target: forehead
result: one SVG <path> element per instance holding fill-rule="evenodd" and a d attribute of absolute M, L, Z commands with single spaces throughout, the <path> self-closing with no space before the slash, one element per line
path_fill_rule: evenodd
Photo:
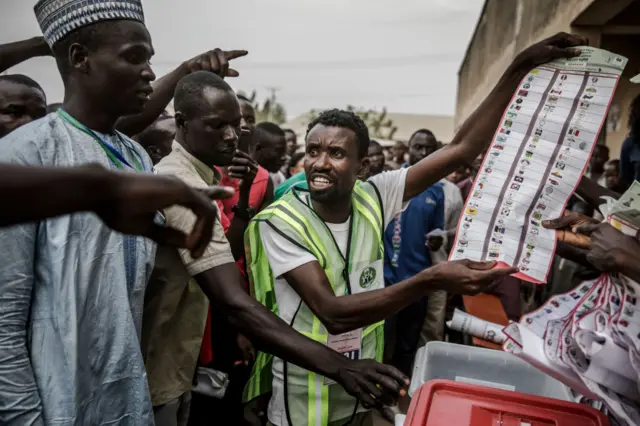
<path fill-rule="evenodd" d="M 283 135 L 279 135 L 263 131 L 262 130 L 259 134 L 260 141 L 263 145 L 267 145 L 277 147 L 286 147 L 286 139 Z"/>
<path fill-rule="evenodd" d="M 96 35 L 100 39 L 99 48 L 109 48 L 118 49 L 128 47 L 132 45 L 143 45 L 152 51 L 152 42 L 151 37 L 146 27 L 140 22 L 128 20 L 109 21 Z"/>
<path fill-rule="evenodd" d="M 326 126 L 322 124 L 318 124 L 309 131 L 307 138 L 307 143 L 315 143 L 335 145 L 339 145 L 346 148 L 351 147 L 357 150 L 357 137 L 354 131 L 347 128 L 335 126 Z"/>
<path fill-rule="evenodd" d="M 417 144 L 431 144 L 437 142 L 435 138 L 431 135 L 422 132 L 413 136 L 409 142 L 410 145 Z"/>
<path fill-rule="evenodd" d="M 242 99 L 238 99 L 241 111 L 243 115 L 255 115 L 255 110 L 252 104 L 251 103 L 247 101 Z"/>
<path fill-rule="evenodd" d="M 9 102 L 16 103 L 37 102 L 46 106 L 46 101 L 44 93 L 38 89 L 33 87 L 27 86 L 23 84 L 0 79 L 0 101 L 4 104 Z"/>
<path fill-rule="evenodd" d="M 202 90 L 200 94 L 201 99 L 198 103 L 200 107 L 200 111 L 202 116 L 215 115 L 223 117 L 228 117 L 232 119 L 239 118 L 241 114 L 240 109 L 240 105 L 237 98 L 233 92 L 215 87 L 205 86 Z"/>
<path fill-rule="evenodd" d="M 382 153 L 383 150 L 381 146 L 371 145 L 370 145 L 368 149 L 368 154 L 370 155 L 375 154 Z"/>

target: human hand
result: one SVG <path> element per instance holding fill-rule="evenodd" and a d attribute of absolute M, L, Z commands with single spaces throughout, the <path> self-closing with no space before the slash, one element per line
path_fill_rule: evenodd
<path fill-rule="evenodd" d="M 382 364 L 370 359 L 365 359 L 356 361 L 349 361 L 339 370 L 337 380 L 349 394 L 358 399 L 367 408 L 375 408 L 388 418 L 393 416 L 386 407 L 394 405 L 398 398 L 406 395 L 410 380 L 394 367 Z"/>
<path fill-rule="evenodd" d="M 490 290 L 498 279 L 518 272 L 518 268 L 510 267 L 493 269 L 496 264 L 496 261 L 486 262 L 479 262 L 463 259 L 464 260 L 451 261 L 438 264 L 423 271 L 418 274 L 426 281 L 432 283 L 437 290 L 444 290 L 451 294 L 475 295 Z"/>
<path fill-rule="evenodd" d="M 212 72 L 223 78 L 226 77 L 238 77 L 239 73 L 235 69 L 229 68 L 229 61 L 241 57 L 245 56 L 249 53 L 245 50 L 238 50 L 224 51 L 218 48 L 203 53 L 183 63 L 183 65 L 189 73 L 202 70 Z"/>
<path fill-rule="evenodd" d="M 106 225 L 119 232 L 126 234 L 141 235 L 152 239 L 159 243 L 189 249 L 194 258 L 200 257 L 211 240 L 216 213 L 212 200 L 228 198 L 233 194 L 233 189 L 215 186 L 204 189 L 193 189 L 177 178 L 139 173 L 105 172 L 103 195 L 93 210 L 103 221 Z M 178 230 L 155 223 L 156 213 L 174 205 L 180 205 L 190 209 L 196 216 L 196 221 L 189 235 Z"/>
<path fill-rule="evenodd" d="M 427 240 L 426 243 L 427 248 L 431 251 L 438 251 L 443 245 L 445 240 L 446 232 L 440 229 L 436 229 L 428 233 L 426 237 Z"/>
<path fill-rule="evenodd" d="M 242 181 L 240 185 L 240 190 L 249 190 L 258 171 L 258 164 L 252 159 L 250 155 L 240 150 L 236 150 L 236 154 L 233 159 L 232 163 L 228 168 L 228 176 Z"/>
<path fill-rule="evenodd" d="M 234 365 L 241 365 L 243 362 L 245 366 L 250 365 L 255 360 L 256 356 L 255 349 L 250 341 L 242 334 L 238 334 L 236 339 L 236 343 L 242 354 L 243 361 L 237 361 Z"/>
<path fill-rule="evenodd" d="M 569 58 L 579 56 L 581 50 L 573 48 L 574 46 L 587 45 L 588 41 L 586 38 L 571 34 L 561 32 L 530 46 L 520 53 L 516 58 L 514 62 L 516 64 L 530 69 L 555 59 L 560 58 Z"/>
<path fill-rule="evenodd" d="M 551 220 L 542 221 L 542 225 L 544 228 L 556 230 L 556 237 L 558 242 L 566 243 L 579 248 L 588 248 L 590 243 L 590 238 L 586 235 L 577 233 L 577 230 L 580 226 L 592 223 L 599 223 L 597 220 L 579 213 L 569 211 L 565 211 L 562 217 Z"/>
<path fill-rule="evenodd" d="M 634 238 L 619 231 L 609 224 L 605 223 L 600 223 L 596 224 L 585 224 L 577 229 L 578 232 L 585 233 L 591 236 L 591 241 L 586 259 L 594 266 L 601 271 L 608 272 L 624 272 L 627 262 L 637 262 L 640 252 L 640 242 Z"/>

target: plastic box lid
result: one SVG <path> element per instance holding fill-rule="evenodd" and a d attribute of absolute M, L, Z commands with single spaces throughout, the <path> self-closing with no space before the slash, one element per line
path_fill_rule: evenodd
<path fill-rule="evenodd" d="M 444 342 L 431 342 L 419 349 L 416 355 L 409 393 L 411 395 L 426 382 L 435 379 L 445 379 L 465 383 L 480 385 L 569 401 L 574 400 L 570 389 L 560 382 L 512 354 L 506 352 Z"/>
<path fill-rule="evenodd" d="M 433 380 L 421 387 L 414 396 L 404 426 L 611 426 L 605 415 L 588 406 L 559 400 L 480 386 L 458 383 L 446 380 Z"/>

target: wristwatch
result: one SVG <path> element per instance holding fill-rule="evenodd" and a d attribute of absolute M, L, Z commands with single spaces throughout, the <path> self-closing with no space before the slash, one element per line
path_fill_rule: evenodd
<path fill-rule="evenodd" d="M 256 212 L 254 208 L 249 206 L 247 207 L 242 207 L 237 204 L 231 208 L 234 215 L 244 220 L 249 221 L 255 216 Z"/>

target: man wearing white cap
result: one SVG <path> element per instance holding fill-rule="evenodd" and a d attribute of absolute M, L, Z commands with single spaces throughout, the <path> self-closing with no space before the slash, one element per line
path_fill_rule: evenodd
<path fill-rule="evenodd" d="M 139 341 L 144 292 L 152 267 L 156 246 L 148 239 L 113 232 L 95 214 L 80 213 L 2 229 L 0 235 L 0 425 L 152 425 L 153 413 Z M 40 0 L 35 7 L 36 16 L 55 57 L 65 85 L 63 108 L 14 131 L 1 140 L 0 163 L 58 167 L 98 163 L 105 167 L 132 172 L 149 172 L 152 166 L 149 157 L 138 144 L 113 129 L 120 116 L 141 113 L 149 97 L 154 76 L 149 64 L 153 51 L 140 0 Z M 287 326 L 240 289 L 222 282 L 208 289 L 243 332 L 270 346 L 278 355 L 339 381 L 350 392 L 375 404 L 398 392 L 404 377 L 380 364 L 350 362 L 341 355 L 292 331 Z M 200 69 L 216 70 L 227 76 L 229 58 L 220 50 L 209 52 L 199 59 Z M 193 229 L 205 224 L 198 220 Z M 52 194 L 33 194 L 37 196 L 56 196 Z M 382 390 L 374 385 L 380 380 Z M 370 392 L 379 398 L 374 402 Z"/>

